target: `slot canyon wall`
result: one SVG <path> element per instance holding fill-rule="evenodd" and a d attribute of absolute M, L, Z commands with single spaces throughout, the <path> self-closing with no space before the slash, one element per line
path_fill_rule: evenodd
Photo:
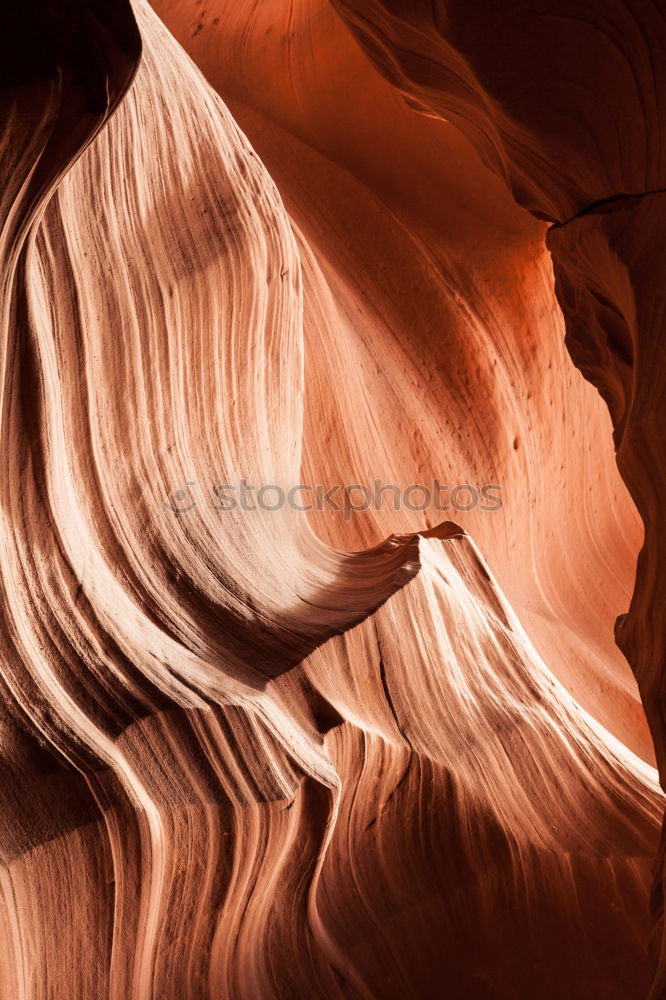
<path fill-rule="evenodd" d="M 662 704 L 666 537 L 662 529 L 666 179 L 666 11 L 652 0 L 152 0 L 33 0 L 0 10 L 1 425 L 0 530 L 0 1000 L 228 1000 L 339 998 L 659 999 L 666 996 L 662 829 L 666 742 Z M 381 502 L 357 503 L 377 480 L 387 488 Z M 334 500 L 305 511 L 309 486 Z M 231 486 L 244 480 L 251 501 L 239 503 Z M 447 502 L 420 487 L 440 483 Z"/>

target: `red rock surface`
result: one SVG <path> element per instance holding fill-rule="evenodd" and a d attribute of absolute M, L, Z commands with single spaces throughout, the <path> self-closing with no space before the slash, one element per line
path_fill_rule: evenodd
<path fill-rule="evenodd" d="M 2 337 L 1 617 L 0 1000 L 198 1000 L 202 998 L 627 998 L 665 996 L 661 861 L 648 903 L 658 849 L 664 763 L 661 480 L 664 252 L 663 17 L 653 3 L 450 3 L 301 0 L 53 4 L 2 13 Z M 502 507 L 340 510 L 223 509 L 224 485 L 243 478 L 254 486 L 365 484 L 492 484 Z"/>

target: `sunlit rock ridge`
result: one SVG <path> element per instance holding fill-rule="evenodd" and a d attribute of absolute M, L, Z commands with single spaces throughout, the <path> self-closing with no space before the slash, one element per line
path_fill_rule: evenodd
<path fill-rule="evenodd" d="M 666 12 L 652 1 L 158 0 L 10 0 L 0 12 L 0 458 L 0 1000 L 481 1000 L 660 1000 L 666 996 L 662 829 L 666 750 L 663 698 L 666 534 L 663 529 L 666 269 Z"/>

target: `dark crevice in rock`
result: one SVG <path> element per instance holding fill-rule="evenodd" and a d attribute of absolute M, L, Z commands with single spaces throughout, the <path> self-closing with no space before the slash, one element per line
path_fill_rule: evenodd
<path fill-rule="evenodd" d="M 634 194 L 620 194 L 593 202 L 569 218 L 562 222 L 555 222 L 549 227 L 549 231 L 560 229 L 566 226 L 580 218 L 598 212 L 603 212 L 607 207 L 610 211 L 617 203 L 625 201 L 639 201 L 645 198 L 656 195 L 666 193 L 666 188 L 658 188 Z"/>

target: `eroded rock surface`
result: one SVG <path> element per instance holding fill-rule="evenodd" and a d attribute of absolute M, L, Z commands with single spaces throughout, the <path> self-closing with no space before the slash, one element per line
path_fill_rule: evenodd
<path fill-rule="evenodd" d="M 663 806 L 649 736 L 663 775 L 661 454 L 663 267 L 663 22 L 654 4 L 420 4 L 307 0 L 263 3 L 41 4 L 7 14 L 2 89 L 2 462 L 0 482 L 1 873 L 0 997 L 32 1000 L 367 997 L 631 998 L 663 995 L 661 878 L 648 908 Z M 370 509 L 224 508 L 219 487 L 241 479 L 287 492 L 300 483 L 494 483 L 503 497 L 498 510 Z"/>

